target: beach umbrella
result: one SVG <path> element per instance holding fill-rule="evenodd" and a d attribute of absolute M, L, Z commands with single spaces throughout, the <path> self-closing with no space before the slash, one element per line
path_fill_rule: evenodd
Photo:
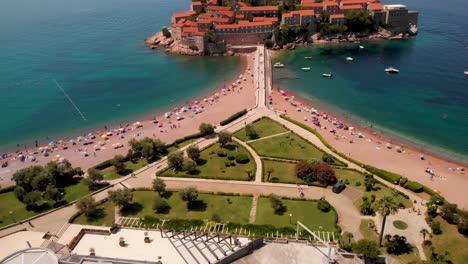
<path fill-rule="evenodd" d="M 70 139 L 69 142 L 70 143 L 74 143 L 76 141 L 74 139 Z"/>
<path fill-rule="evenodd" d="M 61 144 L 63 143 L 63 140 L 59 140 L 58 143 Z"/>
<path fill-rule="evenodd" d="M 54 141 L 50 141 L 52 142 L 49 142 L 48 146 L 49 144 L 51 146 L 55 144 Z"/>
<path fill-rule="evenodd" d="M 106 134 L 103 134 L 102 133 L 101 138 L 106 139 L 107 137 L 107 135 Z"/>

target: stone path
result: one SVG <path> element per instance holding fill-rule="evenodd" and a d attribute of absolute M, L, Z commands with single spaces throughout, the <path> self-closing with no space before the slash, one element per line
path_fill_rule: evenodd
<path fill-rule="evenodd" d="M 257 195 L 255 195 L 252 200 L 251 211 L 250 210 L 249 222 L 250 224 L 254 224 L 256 219 L 256 213 L 258 201 L 259 196 Z"/>
<path fill-rule="evenodd" d="M 260 157 L 249 145 L 242 141 L 234 137 L 233 136 L 233 140 L 247 149 L 254 159 L 254 161 L 256 164 L 255 178 L 255 182 L 262 182 L 263 172 L 263 164 Z"/>
<path fill-rule="evenodd" d="M 291 131 L 288 131 L 284 132 L 277 134 L 269 136 L 263 137 L 261 138 L 248 141 L 245 142 L 248 143 L 249 143 L 262 140 L 274 137 L 280 136 L 286 134 L 291 133 Z"/>

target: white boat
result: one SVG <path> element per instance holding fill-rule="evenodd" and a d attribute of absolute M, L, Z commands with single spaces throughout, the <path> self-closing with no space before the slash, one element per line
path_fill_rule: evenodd
<path fill-rule="evenodd" d="M 349 61 L 353 61 L 353 58 L 351 57 L 347 57 L 346 60 Z"/>
<path fill-rule="evenodd" d="M 465 72 L 464 70 L 464 75 L 468 75 L 468 70 L 466 70 Z"/>
<path fill-rule="evenodd" d="M 273 66 L 273 67 L 278 68 L 283 68 L 284 66 L 285 65 L 279 62 L 276 62 Z"/>
<path fill-rule="evenodd" d="M 360 45 L 359 47 L 360 49 L 364 49 L 364 46 Z"/>
<path fill-rule="evenodd" d="M 312 69 L 309 67 L 304 67 L 302 68 L 301 69 L 301 70 L 305 71 L 309 71 Z"/>
<path fill-rule="evenodd" d="M 323 73 L 322 76 L 328 78 L 332 77 L 332 73 L 331 72 L 329 73 Z"/>
<path fill-rule="evenodd" d="M 385 72 L 390 73 L 399 73 L 399 70 L 395 68 L 391 67 L 389 67 L 385 69 Z"/>
<path fill-rule="evenodd" d="M 312 59 L 312 57 L 311 56 L 308 56 L 304 57 L 304 59 Z"/>

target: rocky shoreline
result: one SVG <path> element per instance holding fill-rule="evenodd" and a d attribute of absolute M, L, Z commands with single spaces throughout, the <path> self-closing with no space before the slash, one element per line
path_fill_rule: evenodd
<path fill-rule="evenodd" d="M 150 37 L 145 39 L 145 44 L 149 46 L 151 49 L 162 48 L 167 52 L 175 54 L 195 56 L 202 56 L 204 55 L 203 51 L 199 51 L 193 50 L 188 46 L 183 44 L 176 40 L 172 37 L 166 38 L 161 31 L 157 33 Z"/>

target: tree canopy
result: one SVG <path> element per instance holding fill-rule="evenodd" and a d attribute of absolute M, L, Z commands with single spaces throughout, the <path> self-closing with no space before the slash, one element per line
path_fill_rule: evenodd
<path fill-rule="evenodd" d="M 356 33 L 370 33 L 374 31 L 375 29 L 374 21 L 372 16 L 368 11 L 364 10 L 352 10 L 347 14 L 346 15 L 346 24 L 348 31 Z"/>
<path fill-rule="evenodd" d="M 109 194 L 109 200 L 117 206 L 123 208 L 129 206 L 133 199 L 133 194 L 130 190 L 126 189 L 121 189 L 119 190 L 112 190 L 108 192 Z"/>

